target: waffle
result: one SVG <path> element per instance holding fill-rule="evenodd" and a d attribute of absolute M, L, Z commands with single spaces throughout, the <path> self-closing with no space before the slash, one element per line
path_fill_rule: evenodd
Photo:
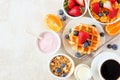
<path fill-rule="evenodd" d="M 92 51 L 96 50 L 98 45 L 100 42 L 100 36 L 96 28 L 97 27 L 95 27 L 91 25 L 89 25 L 81 24 L 73 28 L 72 29 L 70 34 L 69 35 L 69 39 L 70 37 L 69 43 L 73 46 L 71 47 L 82 55 L 86 54 L 90 54 Z M 80 30 L 86 31 L 86 29 L 89 35 L 88 39 L 86 39 L 90 41 L 90 46 L 86 47 L 87 48 L 82 47 L 82 44 L 78 44 L 78 36 L 76 36 L 72 33 L 75 31 L 82 31 Z"/>

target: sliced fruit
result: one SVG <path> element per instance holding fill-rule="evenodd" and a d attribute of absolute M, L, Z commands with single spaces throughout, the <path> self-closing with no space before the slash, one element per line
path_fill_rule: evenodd
<path fill-rule="evenodd" d="M 115 4 L 116 0 L 108 0 L 112 3 L 110 4 Z"/>
<path fill-rule="evenodd" d="M 107 35 L 115 35 L 119 33 L 120 33 L 120 20 L 115 23 L 111 24 L 110 24 L 105 27 L 105 31 L 109 34 Z"/>
<path fill-rule="evenodd" d="M 105 1 L 103 7 L 111 11 L 113 10 L 112 5 L 110 1 Z"/>
<path fill-rule="evenodd" d="M 58 17 L 53 14 L 47 14 L 45 18 L 45 24 L 46 24 L 48 28 L 56 32 L 60 31 L 62 27 L 62 22 L 59 17 Z"/>
<path fill-rule="evenodd" d="M 108 16 L 110 19 L 114 18 L 117 14 L 119 9 L 117 8 L 118 9 L 113 9 L 113 10 L 109 12 Z"/>
<path fill-rule="evenodd" d="M 86 41 L 89 36 L 89 34 L 87 32 L 83 31 L 79 31 L 78 39 L 78 43 L 81 44 L 82 44 Z"/>
<path fill-rule="evenodd" d="M 100 9 L 99 2 L 96 2 L 91 5 L 92 9 L 92 11 L 96 13 L 97 15 L 99 13 Z"/>
<path fill-rule="evenodd" d="M 71 9 L 75 6 L 76 2 L 75 4 L 75 0 L 68 0 L 68 8 Z"/>
<path fill-rule="evenodd" d="M 75 6 L 67 13 L 70 15 L 76 17 L 81 15 L 83 13 L 80 11 L 80 7 L 79 6 Z"/>
<path fill-rule="evenodd" d="M 85 5 L 85 4 L 84 0 L 76 0 L 76 1 L 79 5 L 84 7 Z"/>

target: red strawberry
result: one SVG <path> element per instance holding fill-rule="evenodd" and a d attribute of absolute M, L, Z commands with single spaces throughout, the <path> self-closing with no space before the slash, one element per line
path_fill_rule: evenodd
<path fill-rule="evenodd" d="M 119 9 L 117 8 L 118 9 L 113 9 L 113 10 L 109 12 L 108 16 L 110 19 L 114 18 L 117 14 Z"/>
<path fill-rule="evenodd" d="M 89 36 L 89 34 L 87 32 L 83 31 L 79 31 L 78 38 L 78 43 L 81 44 L 85 42 Z"/>
<path fill-rule="evenodd" d="M 113 10 L 112 5 L 110 1 L 105 1 L 104 5 L 102 6 L 105 8 L 112 11 Z"/>
<path fill-rule="evenodd" d="M 91 7 L 92 7 L 93 13 L 94 11 L 97 15 L 98 14 L 100 10 L 99 2 L 94 2 L 96 3 L 93 3 Z"/>
<path fill-rule="evenodd" d="M 71 9 L 76 5 L 75 0 L 68 0 L 68 8 Z"/>
<path fill-rule="evenodd" d="M 68 13 L 69 15 L 73 16 L 77 17 L 75 16 L 80 16 L 82 14 L 80 10 L 80 7 L 78 6 L 74 6 Z"/>
<path fill-rule="evenodd" d="M 76 0 L 77 3 L 81 6 L 85 6 L 84 0 Z"/>
<path fill-rule="evenodd" d="M 110 4 L 115 4 L 116 0 L 108 0 L 112 3 Z"/>

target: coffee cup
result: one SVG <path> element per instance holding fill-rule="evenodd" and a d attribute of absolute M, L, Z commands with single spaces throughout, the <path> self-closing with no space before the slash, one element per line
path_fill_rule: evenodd
<path fill-rule="evenodd" d="M 114 54 L 110 54 L 110 56 L 108 57 L 105 56 L 101 58 L 98 64 L 98 72 L 101 80 L 119 80 L 120 78 L 120 57 L 119 56 Z"/>

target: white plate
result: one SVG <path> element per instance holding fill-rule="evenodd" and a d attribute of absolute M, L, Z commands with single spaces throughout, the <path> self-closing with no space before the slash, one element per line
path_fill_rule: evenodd
<path fill-rule="evenodd" d="M 99 33 L 101 32 L 105 32 L 104 31 L 102 27 L 99 23 L 97 23 L 90 18 L 88 17 L 82 17 L 78 19 L 74 19 L 67 24 L 63 32 L 62 36 L 62 40 L 65 50 L 71 55 L 75 57 L 74 53 L 77 52 L 71 48 L 73 47 L 69 44 L 69 43 L 67 39 L 65 39 L 65 35 L 68 34 L 70 29 L 80 24 L 80 23 L 87 24 L 91 24 L 92 26 L 92 24 L 96 25 L 96 27 Z M 105 43 L 105 37 L 106 36 L 100 38 L 100 46 L 99 44 L 98 48 L 103 44 Z M 80 59 L 83 58 L 89 57 L 87 56 L 89 55 L 83 55 L 85 56 L 81 56 Z"/>
<path fill-rule="evenodd" d="M 102 52 L 102 53 L 95 57 L 92 62 L 91 65 L 91 70 L 94 80 L 101 80 L 98 72 L 98 66 L 99 62 L 103 60 L 112 59 L 116 60 L 116 58 L 118 62 L 118 58 L 120 62 L 120 57 L 114 53 L 110 52 Z"/>

